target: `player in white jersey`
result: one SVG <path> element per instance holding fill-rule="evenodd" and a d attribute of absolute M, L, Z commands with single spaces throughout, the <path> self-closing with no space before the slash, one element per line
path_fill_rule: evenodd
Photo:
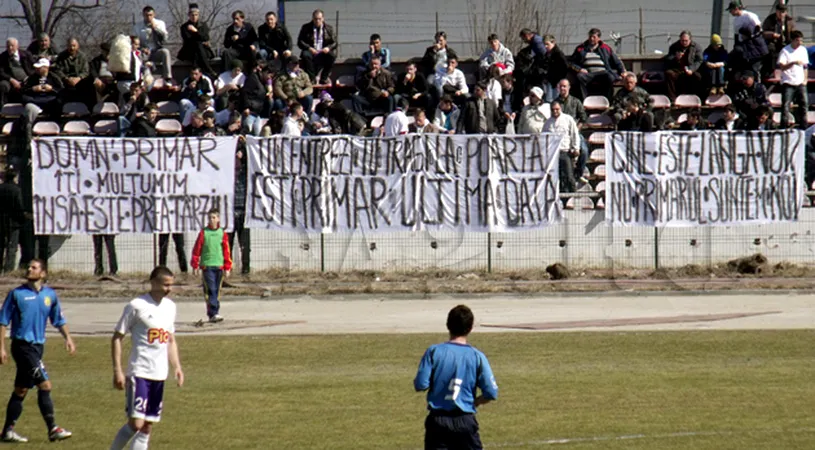
<path fill-rule="evenodd" d="M 183 386 L 184 378 L 174 334 L 175 330 L 176 304 L 166 296 L 170 293 L 173 282 L 173 273 L 165 267 L 159 266 L 154 269 L 150 277 L 151 291 L 129 302 L 116 326 L 112 340 L 112 354 L 114 375 L 113 382 L 115 389 L 126 390 L 126 409 L 128 421 L 118 432 L 111 446 L 111 450 L 122 450 L 132 438 L 130 450 L 147 450 L 153 423 L 159 421 L 163 403 L 164 382 L 167 378 L 169 370 L 168 363 L 173 366 L 178 386 Z M 132 337 L 132 346 L 127 372 L 122 371 L 122 340 L 129 331 Z"/>

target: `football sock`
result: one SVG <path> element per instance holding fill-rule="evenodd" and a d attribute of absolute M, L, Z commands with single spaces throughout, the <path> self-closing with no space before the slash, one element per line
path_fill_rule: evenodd
<path fill-rule="evenodd" d="M 133 430 L 129 424 L 125 423 L 120 429 L 117 433 L 111 446 L 109 450 L 123 450 L 130 440 L 136 433 L 136 430 Z"/>
<path fill-rule="evenodd" d="M 139 432 L 135 434 L 135 435 L 131 444 L 130 450 L 148 450 L 148 443 L 150 435 Z"/>
<path fill-rule="evenodd" d="M 40 410 L 49 432 L 56 426 L 55 422 L 54 413 L 54 408 L 52 400 L 51 401 L 50 391 L 39 389 L 38 392 L 38 403 Z"/>
<path fill-rule="evenodd" d="M 23 401 L 25 397 L 21 397 L 13 392 L 10 398 L 7 406 L 6 419 L 2 432 L 4 433 L 14 426 L 16 422 L 21 415 L 23 408 Z"/>

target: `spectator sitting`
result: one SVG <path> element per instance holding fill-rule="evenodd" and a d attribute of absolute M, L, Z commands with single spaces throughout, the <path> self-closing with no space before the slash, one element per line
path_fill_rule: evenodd
<path fill-rule="evenodd" d="M 414 122 L 409 125 L 409 133 L 417 133 L 421 134 L 426 133 L 437 133 L 442 132 L 437 127 L 428 121 L 425 110 L 420 108 L 415 109 L 413 114 Z"/>
<path fill-rule="evenodd" d="M 250 23 L 245 21 L 245 14 L 240 10 L 236 10 L 232 15 L 232 25 L 226 29 L 223 43 L 224 49 L 222 52 L 223 73 L 229 71 L 234 67 L 233 62 L 235 59 L 244 62 L 256 61 L 256 45 L 258 37 L 254 28 Z"/>
<path fill-rule="evenodd" d="M 27 50 L 32 56 L 33 60 L 38 60 L 42 58 L 46 58 L 52 63 L 56 62 L 57 52 L 53 49 L 50 37 L 47 33 L 43 32 L 39 34 L 37 39 L 31 42 L 27 49 Z"/>
<path fill-rule="evenodd" d="M 313 96 L 313 89 L 311 80 L 308 74 L 300 69 L 298 56 L 291 56 L 288 60 L 286 67 L 277 76 L 274 83 L 274 96 L 278 99 L 287 104 L 293 101 L 301 103 L 306 111 L 312 111 Z"/>
<path fill-rule="evenodd" d="M 440 100 L 434 116 L 433 125 L 443 133 L 454 134 L 460 115 L 460 110 L 455 104 L 451 96 L 445 94 Z"/>
<path fill-rule="evenodd" d="M 229 112 L 226 119 L 221 127 L 225 135 L 230 136 L 240 135 L 244 134 L 243 125 L 243 115 L 237 110 Z M 218 121 L 218 116 L 222 111 L 217 113 L 216 114 L 216 126 Z"/>
<path fill-rule="evenodd" d="M 61 115 L 61 103 L 59 98 L 59 94 L 63 87 L 62 82 L 59 77 L 49 71 L 50 64 L 47 58 L 42 58 L 33 65 L 36 73 L 28 77 L 23 88 L 23 92 L 22 99 L 24 103 L 33 103 L 43 110 L 52 115 L 57 116 Z"/>
<path fill-rule="evenodd" d="M 377 57 L 373 57 L 367 70 L 357 76 L 357 81 L 356 86 L 359 92 L 351 96 L 352 100 L 354 111 L 361 115 L 366 117 L 382 113 L 389 114 L 394 110 L 396 106 L 394 94 L 395 92 L 395 86 L 393 78 L 390 72 L 381 68 L 381 60 Z"/>
<path fill-rule="evenodd" d="M 746 128 L 750 130 L 761 131 L 770 131 L 779 129 L 779 127 L 774 123 L 772 118 L 773 112 L 772 108 L 766 106 L 762 106 L 748 123 Z"/>
<path fill-rule="evenodd" d="M 583 98 L 591 94 L 589 88 L 592 84 L 598 86 L 596 91 L 610 99 L 612 95 L 613 83 L 620 78 L 625 69 L 621 61 L 611 48 L 601 40 L 601 30 L 594 28 L 589 31 L 588 40 L 578 46 L 571 57 L 570 67 L 576 72 Z"/>
<path fill-rule="evenodd" d="M 654 119 L 653 114 L 642 107 L 640 102 L 633 98 L 627 98 L 623 104 L 625 108 L 621 119 L 617 126 L 618 131 L 646 132 L 650 132 L 654 131 Z"/>
<path fill-rule="evenodd" d="M 409 120 L 406 114 L 401 108 L 397 108 L 390 114 L 386 118 L 383 129 L 383 135 L 386 137 L 393 137 L 407 134 L 409 130 Z"/>
<path fill-rule="evenodd" d="M 725 92 L 726 79 L 725 78 L 725 71 L 728 58 L 728 51 L 723 47 L 721 37 L 713 33 L 710 44 L 704 52 L 703 57 L 704 62 L 701 69 L 707 89 L 709 89 L 709 95 L 723 95 Z"/>
<path fill-rule="evenodd" d="M 215 95 L 214 86 L 212 80 L 206 75 L 204 75 L 200 67 L 194 66 L 191 70 L 189 75 L 182 83 L 183 87 L 181 94 L 181 98 L 179 103 L 181 111 L 181 118 L 182 124 L 186 119 L 188 114 L 196 108 L 201 97 L 206 96 L 211 100 Z M 214 102 L 210 104 L 214 107 Z"/>
<path fill-rule="evenodd" d="M 768 55 L 762 65 L 763 69 L 762 77 L 767 77 L 771 76 L 775 68 L 778 56 L 783 48 L 792 42 L 791 32 L 796 31 L 795 20 L 788 15 L 788 8 L 786 4 L 781 3 L 777 3 L 775 7 L 775 12 L 767 17 L 762 24 L 763 36 L 767 44 L 768 50 Z"/>
<path fill-rule="evenodd" d="M 143 138 L 156 137 L 157 134 L 155 126 L 158 115 L 158 105 L 151 103 L 144 108 L 144 114 L 141 116 L 136 118 L 132 123 L 129 131 L 128 136 L 133 137 L 141 137 Z"/>
<path fill-rule="evenodd" d="M 82 102 L 92 91 L 82 82 L 90 75 L 88 61 L 85 55 L 80 50 L 79 41 L 75 38 L 69 38 L 67 49 L 59 54 L 56 62 L 53 67 L 53 71 L 60 79 L 64 88 L 60 94 L 62 101 L 67 102 L 77 101 Z"/>
<path fill-rule="evenodd" d="M 416 62 L 409 62 L 406 67 L 406 72 L 399 76 L 395 86 L 396 92 L 403 104 L 407 103 L 407 107 L 418 107 L 423 108 L 430 107 L 430 97 L 428 94 L 428 85 L 425 76 L 417 70 Z"/>
<path fill-rule="evenodd" d="M 285 109 L 285 104 L 282 99 L 276 98 L 274 94 L 275 72 L 271 66 L 268 66 L 261 71 L 261 80 L 265 86 L 267 102 L 268 101 L 272 111 Z"/>
<path fill-rule="evenodd" d="M 746 128 L 745 121 L 741 118 L 734 105 L 727 105 L 724 112 L 724 116 L 716 122 L 715 129 L 720 130 L 725 130 L 729 131 L 742 130 Z"/>
<path fill-rule="evenodd" d="M 552 117 L 546 120 L 542 130 L 558 135 L 561 139 L 559 146 L 559 172 L 561 183 L 561 190 L 564 192 L 574 192 L 576 187 L 574 175 L 574 164 L 573 159 L 579 155 L 579 146 L 580 138 L 578 129 L 574 119 L 570 116 L 562 113 L 562 104 L 556 100 L 551 105 Z M 542 95 L 542 90 L 539 88 L 532 89 L 538 89 L 538 93 Z"/>
<path fill-rule="evenodd" d="M 390 70 L 391 60 L 391 53 L 389 49 L 382 47 L 381 38 L 379 34 L 371 34 L 370 39 L 369 50 L 362 54 L 362 59 L 364 67 L 368 67 L 372 58 L 375 57 L 379 57 L 381 61 L 381 67 L 384 69 Z"/>
<path fill-rule="evenodd" d="M 501 117 L 494 102 L 486 99 L 486 84 L 482 81 L 476 84 L 473 97 L 468 99 L 460 115 L 456 129 L 457 134 L 489 134 L 496 133 L 499 129 Z"/>
<path fill-rule="evenodd" d="M 687 120 L 679 125 L 679 130 L 684 131 L 703 131 L 707 129 L 707 125 L 702 117 L 701 110 L 695 109 L 687 113 Z"/>
<path fill-rule="evenodd" d="M 458 105 L 465 102 L 469 93 L 469 89 L 466 82 L 466 78 L 462 71 L 458 69 L 458 61 L 457 57 L 449 56 L 447 62 L 446 70 L 441 70 L 436 74 L 435 81 L 436 94 L 440 97 L 444 95 L 450 95 Z"/>
<path fill-rule="evenodd" d="M 209 110 L 202 114 L 203 123 L 202 127 L 199 132 L 199 135 L 203 137 L 210 137 L 225 136 L 226 134 L 224 130 L 220 128 L 216 127 L 215 120 L 215 111 Z"/>
<path fill-rule="evenodd" d="M 493 33 L 488 36 L 489 47 L 481 56 L 479 60 L 479 74 L 482 79 L 491 73 L 491 67 L 497 64 L 502 64 L 502 71 L 513 72 L 515 67 L 514 58 L 511 51 L 504 46 L 500 41 L 497 35 Z"/>
<path fill-rule="evenodd" d="M 240 91 L 240 107 L 244 113 L 244 126 L 252 135 L 259 135 L 261 131 L 261 126 L 260 117 L 268 118 L 271 111 L 271 101 L 267 98 L 265 84 L 261 79 L 260 67 L 255 67 L 248 71 L 245 84 Z"/>
<path fill-rule="evenodd" d="M 90 79 L 94 88 L 95 96 L 87 98 L 85 102 L 91 110 L 95 104 L 103 102 L 109 98 L 113 99 L 115 103 L 118 103 L 119 95 L 116 82 L 114 78 L 113 73 L 108 70 L 108 62 L 110 50 L 110 44 L 106 42 L 100 45 L 101 53 L 89 62 Z"/>
<path fill-rule="evenodd" d="M 447 46 L 447 35 L 444 31 L 440 31 L 435 34 L 435 44 L 427 48 L 421 62 L 422 71 L 430 81 L 439 71 L 443 71 L 447 64 L 449 58 L 457 58 L 456 52 Z"/>
<path fill-rule="evenodd" d="M 540 87 L 534 87 L 530 90 L 529 97 L 529 105 L 524 106 L 521 112 L 518 130 L 518 134 L 539 134 L 543 131 L 545 122 L 549 119 L 548 115 L 545 110 L 543 101 L 544 93 Z"/>
<path fill-rule="evenodd" d="M 637 85 L 637 76 L 632 72 L 626 72 L 623 76 L 623 87 L 616 93 L 611 102 L 611 107 L 609 114 L 613 119 L 615 124 L 619 122 L 625 114 L 626 108 L 625 104 L 628 99 L 632 99 L 639 105 L 641 109 L 650 110 L 652 101 L 649 93 Z"/>
<path fill-rule="evenodd" d="M 698 87 L 701 83 L 701 74 L 697 71 L 701 65 L 703 60 L 702 50 L 693 39 L 689 31 L 681 31 L 679 40 L 672 44 L 664 58 L 667 95 L 673 102 L 678 95 L 699 93 Z"/>
<path fill-rule="evenodd" d="M 219 110 L 224 108 L 228 97 L 232 92 L 238 92 L 244 85 L 247 76 L 243 72 L 243 63 L 239 60 L 232 60 L 231 65 L 231 69 L 220 74 L 217 80 L 215 80 L 216 100 L 216 106 Z"/>
<path fill-rule="evenodd" d="M 164 46 L 168 36 L 165 22 L 155 18 L 155 12 L 154 8 L 150 6 L 145 6 L 142 11 L 144 22 L 135 24 L 133 28 L 133 35 L 138 36 L 142 45 L 141 51 L 145 54 L 150 62 L 155 63 L 159 65 L 159 72 L 168 84 L 172 84 L 172 58 L 169 49 Z"/>
<path fill-rule="evenodd" d="M 189 20 L 180 27 L 180 33 L 182 40 L 182 46 L 177 56 L 179 60 L 192 62 L 194 67 L 198 67 L 209 77 L 213 78 L 217 77 L 217 72 L 211 67 L 211 61 L 215 56 L 210 44 L 210 31 L 207 23 L 200 20 L 200 10 L 197 3 L 192 3 L 189 5 L 188 18 Z"/>
<path fill-rule="evenodd" d="M 557 97 L 558 93 L 556 87 L 560 81 L 566 79 L 568 74 L 569 65 L 566 57 L 562 50 L 557 45 L 554 36 L 546 34 L 543 38 L 543 45 L 546 51 L 542 58 L 541 63 L 543 78 L 541 86 L 543 87 L 545 97 L 543 101 L 551 102 Z"/>
<path fill-rule="evenodd" d="M 135 82 L 130 85 L 129 92 L 122 96 L 119 106 L 118 126 L 120 137 L 124 137 L 128 132 L 132 124 L 136 119 L 138 114 L 143 112 L 149 103 L 149 99 L 145 89 L 141 83 Z"/>
<path fill-rule="evenodd" d="M 300 104 L 295 102 L 289 105 L 289 113 L 284 122 L 282 130 L 280 134 L 288 136 L 301 136 L 302 134 L 301 120 L 303 113 L 303 106 Z"/>
<path fill-rule="evenodd" d="M 241 101 L 241 93 L 234 93 L 229 96 L 227 106 L 225 109 L 216 112 L 216 125 L 226 128 L 235 113 L 241 118 L 241 125 L 243 121 L 241 112 L 239 110 L 239 105 Z"/>
<path fill-rule="evenodd" d="M 527 28 L 520 30 L 519 36 L 527 46 L 519 52 L 516 64 L 517 71 L 520 72 L 521 90 L 524 94 L 534 86 L 541 86 L 545 80 L 543 62 L 545 56 L 547 52 L 541 35 Z"/>
<path fill-rule="evenodd" d="M 333 98 L 325 91 L 321 96 L 321 103 L 317 105 L 315 115 L 319 116 L 321 124 L 323 118 L 327 118 L 332 134 L 361 135 L 365 130 L 367 126 L 366 120 L 361 116 L 349 110 L 340 103 L 334 102 Z"/>
<path fill-rule="evenodd" d="M 201 136 L 201 131 L 203 130 L 204 122 L 203 116 L 204 112 L 200 110 L 194 110 L 190 115 L 190 120 L 189 124 L 184 126 L 182 132 L 183 136 L 188 137 L 196 137 Z"/>
<path fill-rule="evenodd" d="M 756 73 L 750 70 L 742 72 L 739 84 L 733 86 L 731 96 L 733 104 L 741 117 L 745 120 L 747 120 L 756 113 L 759 107 L 769 105 L 769 102 L 766 89 L 760 82 L 756 80 Z"/>
<path fill-rule="evenodd" d="M 283 23 L 279 23 L 277 14 L 274 12 L 267 12 L 265 18 L 265 23 L 258 27 L 259 51 L 261 58 L 268 61 L 278 61 L 281 67 L 285 64 L 286 60 L 292 55 L 292 39 L 289 32 Z"/>
<path fill-rule="evenodd" d="M 298 47 L 302 50 L 301 57 L 304 69 L 314 83 L 324 84 L 330 81 L 330 74 L 337 56 L 338 43 L 333 28 L 324 22 L 324 12 L 318 9 L 312 13 L 312 20 L 302 26 L 298 35 Z M 319 80 L 316 78 L 319 73 Z"/>
<path fill-rule="evenodd" d="M 28 77 L 35 72 L 33 65 L 34 61 L 30 53 L 24 50 L 19 48 L 18 40 L 14 38 L 8 38 L 6 42 L 6 51 L 0 54 L 0 109 L 6 103 L 12 100 L 19 101 L 22 96 L 24 83 Z"/>
<path fill-rule="evenodd" d="M 198 99 L 195 109 L 184 115 L 184 119 L 180 123 L 185 127 L 191 124 L 192 113 L 196 111 L 203 115 L 203 113 L 209 110 L 216 111 L 212 106 L 212 100 L 206 95 L 201 95 Z"/>
<path fill-rule="evenodd" d="M 516 116 L 516 112 L 521 109 L 518 105 L 522 104 L 523 99 L 518 99 L 517 91 L 514 86 L 514 80 L 512 75 L 508 74 L 501 78 L 502 96 L 499 106 L 499 111 L 502 115 L 501 129 L 508 134 L 514 134 L 514 123 Z"/>

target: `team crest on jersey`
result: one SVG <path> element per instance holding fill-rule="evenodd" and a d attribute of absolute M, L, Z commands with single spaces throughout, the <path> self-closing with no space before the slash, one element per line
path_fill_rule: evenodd
<path fill-rule="evenodd" d="M 44 303 L 46 307 L 49 307 L 51 304 L 51 300 L 50 296 L 46 296 L 44 299 Z"/>

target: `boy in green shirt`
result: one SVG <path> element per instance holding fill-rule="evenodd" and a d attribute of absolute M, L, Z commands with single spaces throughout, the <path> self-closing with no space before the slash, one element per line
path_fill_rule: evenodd
<path fill-rule="evenodd" d="M 213 208 L 208 213 L 209 223 L 199 234 L 194 245 L 191 262 L 194 273 L 197 274 L 199 267 L 202 273 L 204 292 L 207 303 L 207 313 L 210 322 L 215 323 L 223 321 L 223 317 L 219 314 L 219 295 L 224 276 L 229 276 L 232 267 L 232 263 L 227 233 L 220 227 L 220 214 L 218 208 Z"/>

